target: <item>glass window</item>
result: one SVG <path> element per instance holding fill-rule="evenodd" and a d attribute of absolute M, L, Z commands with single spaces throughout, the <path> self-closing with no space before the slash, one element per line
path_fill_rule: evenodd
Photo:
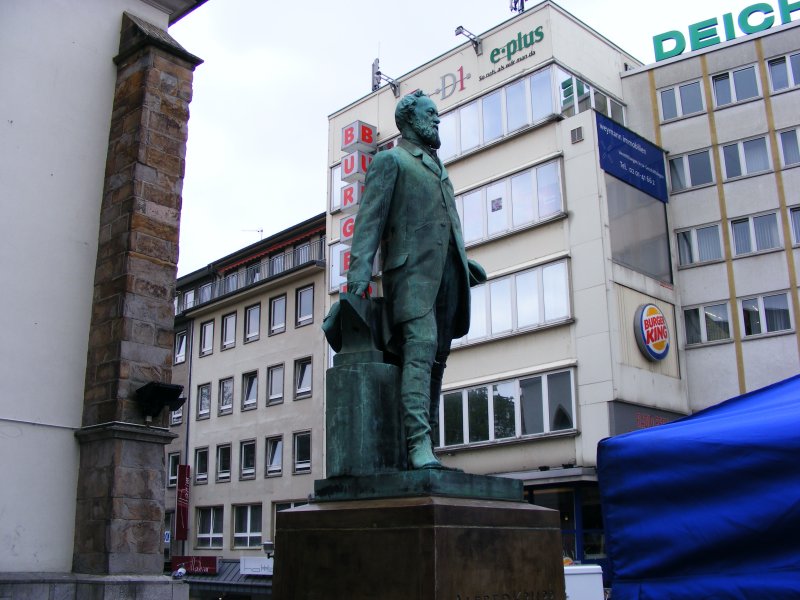
<path fill-rule="evenodd" d="M 708 151 L 701 151 L 703 152 L 688 154 L 689 171 L 693 187 L 694 186 L 713 182 L 710 159 Z"/>
<path fill-rule="evenodd" d="M 508 205 L 506 197 L 506 179 L 491 185 L 486 188 L 487 205 L 488 236 L 509 230 L 509 214 Z"/>
<path fill-rule="evenodd" d="M 182 424 L 183 407 L 182 406 L 173 411 L 171 411 L 170 416 L 170 425 L 174 426 Z"/>
<path fill-rule="evenodd" d="M 187 330 L 176 332 L 175 336 L 174 353 L 174 364 L 177 364 L 185 362 L 186 354 Z"/>
<path fill-rule="evenodd" d="M 562 115 L 566 118 L 576 115 L 575 106 L 574 79 L 572 75 L 561 69 L 556 66 L 556 78 L 559 97 L 560 111 Z"/>
<path fill-rule="evenodd" d="M 559 175 L 559 163 L 554 161 L 540 166 L 535 169 L 537 184 L 539 218 L 543 219 L 561 212 L 561 189 Z"/>
<path fill-rule="evenodd" d="M 547 378 L 548 390 L 548 402 L 550 417 L 550 430 L 555 431 L 569 429 L 573 428 L 572 392 L 571 387 L 571 372 L 567 371 L 549 374 Z"/>
<path fill-rule="evenodd" d="M 517 322 L 518 327 L 522 328 L 536 325 L 541 322 L 541 311 L 539 299 L 539 282 L 538 271 L 530 271 L 516 275 L 516 300 Z"/>
<path fill-rule="evenodd" d="M 256 505 L 234 506 L 234 547 L 240 547 L 257 548 L 261 547 L 262 539 L 261 533 L 262 529 L 262 504 L 254 504 Z"/>
<path fill-rule="evenodd" d="M 713 77 L 713 84 L 716 102 L 716 106 L 722 106 L 730 103 L 733 101 L 730 84 L 730 77 L 728 73 Z"/>
<path fill-rule="evenodd" d="M 284 295 L 270 299 L 270 334 L 276 334 L 285 331 L 286 319 L 286 296 Z"/>
<path fill-rule="evenodd" d="M 702 95 L 699 81 L 679 86 L 682 114 L 687 115 L 703 111 Z"/>
<path fill-rule="evenodd" d="M 491 332 L 496 335 L 504 332 L 508 332 L 512 330 L 511 277 L 498 280 L 492 281 L 490 285 L 491 319 Z"/>
<path fill-rule="evenodd" d="M 501 92 L 498 91 L 482 98 L 483 128 L 483 142 L 484 144 L 503 136 L 501 101 Z"/>
<path fill-rule="evenodd" d="M 199 302 L 202 303 L 209 302 L 212 298 L 212 283 L 207 283 L 200 287 L 199 292 Z"/>
<path fill-rule="evenodd" d="M 591 88 L 588 83 L 576 78 L 575 81 L 577 92 L 578 112 L 583 112 L 591 108 Z"/>
<path fill-rule="evenodd" d="M 702 261 L 717 260 L 722 258 L 721 251 L 721 247 L 719 233 L 719 226 L 715 224 L 710 226 L 697 228 L 696 232 L 698 244 L 698 259 Z"/>
<path fill-rule="evenodd" d="M 296 308 L 297 312 L 296 319 L 296 326 L 301 326 L 309 324 L 313 322 L 313 285 L 297 290 L 296 295 Z"/>
<path fill-rule="evenodd" d="M 281 403 L 283 400 L 284 378 L 284 368 L 283 364 L 270 366 L 268 369 L 268 394 L 267 403 L 268 405 Z"/>
<path fill-rule="evenodd" d="M 257 304 L 246 308 L 245 342 L 253 341 L 259 338 L 260 334 L 260 305 Z"/>
<path fill-rule="evenodd" d="M 553 114 L 553 99 L 551 73 L 551 69 L 547 68 L 533 74 L 530 79 L 530 84 L 533 122 L 539 121 Z"/>
<path fill-rule="evenodd" d="M 734 249 L 736 255 L 750 253 L 752 250 L 750 231 L 749 219 L 745 218 L 732 221 L 731 224 L 734 241 Z"/>
<path fill-rule="evenodd" d="M 766 143 L 766 139 L 762 137 L 742 142 L 747 172 L 753 173 L 770 169 Z"/>
<path fill-rule="evenodd" d="M 295 399 L 311 396 L 312 386 L 312 359 L 310 357 L 295 361 Z"/>
<path fill-rule="evenodd" d="M 566 262 L 560 262 L 543 267 L 542 272 L 542 286 L 544 293 L 544 321 L 551 321 L 565 318 L 569 315 L 568 304 L 569 297 L 567 288 L 566 267 Z"/>
<path fill-rule="evenodd" d="M 464 107 L 459 111 L 460 121 L 460 140 L 461 151 L 464 152 L 480 145 L 479 106 L 477 101 Z"/>
<path fill-rule="evenodd" d="M 798 146 L 797 130 L 791 130 L 789 131 L 785 131 L 780 134 L 782 154 L 783 154 L 783 164 L 787 166 L 800 163 L 800 149 Z"/>
<path fill-rule="evenodd" d="M 486 285 L 471 287 L 471 307 L 470 328 L 466 338 L 470 341 L 486 337 L 487 333 L 487 324 L 486 313 L 487 309 L 486 290 Z"/>
<path fill-rule="evenodd" d="M 483 217 L 484 212 L 483 207 L 482 191 L 478 190 L 463 196 L 463 232 L 465 244 L 474 241 L 484 238 Z"/>
<path fill-rule="evenodd" d="M 774 212 L 769 214 L 753 217 L 753 226 L 755 234 L 756 249 L 760 251 L 780 247 L 780 241 L 778 233 L 777 216 Z"/>
<path fill-rule="evenodd" d="M 624 124 L 624 112 L 623 105 L 611 98 L 609 98 L 611 109 L 611 118 L 615 121 L 621 124 Z"/>
<path fill-rule="evenodd" d="M 764 296 L 763 300 L 767 329 L 768 332 L 778 331 L 790 329 L 791 327 L 787 296 L 786 294 L 778 294 L 776 295 Z"/>
<path fill-rule="evenodd" d="M 178 469 L 180 462 L 180 453 L 171 453 L 168 457 L 168 470 L 167 487 L 174 487 L 177 485 L 178 477 Z"/>
<path fill-rule="evenodd" d="M 234 384 L 232 377 L 220 380 L 219 385 L 218 412 L 220 414 L 226 414 L 232 412 Z"/>
<path fill-rule="evenodd" d="M 513 382 L 505 382 L 492 385 L 493 419 L 494 439 L 512 438 L 516 436 L 515 393 L 515 386 Z"/>
<path fill-rule="evenodd" d="M 230 444 L 226 444 L 222 445 L 218 445 L 216 451 L 216 479 L 219 481 L 225 481 L 230 479 L 231 457 L 231 448 Z"/>
<path fill-rule="evenodd" d="M 739 157 L 739 149 L 737 144 L 723 146 L 723 155 L 725 163 L 726 175 L 727 178 L 740 177 L 742 173 Z"/>
<path fill-rule="evenodd" d="M 685 162 L 683 157 L 669 160 L 670 174 L 670 181 L 673 191 L 680 191 L 689 187 L 685 171 Z"/>
<path fill-rule="evenodd" d="M 596 110 L 604 115 L 609 116 L 608 103 L 608 98 L 601 92 L 595 89 L 594 92 L 594 105 Z"/>
<path fill-rule="evenodd" d="M 687 344 L 696 344 L 730 338 L 728 307 L 727 303 L 718 304 L 686 309 L 684 311 L 684 319 Z"/>
<path fill-rule="evenodd" d="M 208 447 L 204 448 L 197 448 L 195 451 L 195 464 L 194 468 L 195 474 L 195 483 L 206 483 L 208 478 Z"/>
<path fill-rule="evenodd" d="M 186 290 L 183 294 L 183 308 L 186 309 L 192 308 L 195 304 L 195 290 Z"/>
<path fill-rule="evenodd" d="M 274 437 L 266 438 L 266 476 L 276 476 L 282 474 L 282 451 L 283 441 L 282 436 L 278 436 Z"/>
<path fill-rule="evenodd" d="M 526 91 L 526 80 L 522 79 L 506 87 L 505 93 L 506 105 L 507 131 L 512 132 L 529 124 L 528 109 L 528 103 Z"/>
<path fill-rule="evenodd" d="M 776 213 L 770 213 L 763 215 L 732 220 L 731 225 L 734 242 L 734 250 L 736 255 L 745 254 L 756 251 L 763 251 L 780 247 L 781 243 L 778 227 Z"/>
<path fill-rule="evenodd" d="M 758 96 L 759 93 L 754 65 L 734 71 L 733 74 L 734 85 L 737 101 L 741 101 Z"/>
<path fill-rule="evenodd" d="M 242 441 L 240 444 L 240 478 L 244 479 L 253 478 L 255 475 L 256 451 L 256 443 L 253 439 L 248 441 Z"/>
<path fill-rule="evenodd" d="M 768 66 L 773 91 L 779 91 L 789 87 L 789 78 L 786 59 L 785 57 L 781 57 L 781 58 L 769 61 Z"/>
<path fill-rule="evenodd" d="M 294 442 L 293 446 L 294 450 L 294 474 L 307 473 L 311 471 L 311 432 L 306 432 L 294 433 Z"/>
<path fill-rule="evenodd" d="M 693 309 L 686 309 L 684 312 L 684 316 L 686 340 L 686 344 L 694 344 L 702 342 L 702 336 L 699 316 L 700 310 L 698 307 Z"/>
<path fill-rule="evenodd" d="M 221 347 L 223 350 L 235 346 L 236 322 L 236 312 L 223 316 L 222 327 L 222 332 Z"/>
<path fill-rule="evenodd" d="M 790 214 L 791 221 L 792 225 L 793 237 L 794 244 L 800 244 L 800 208 L 792 208 Z"/>
<path fill-rule="evenodd" d="M 534 203 L 532 169 L 521 173 L 515 176 L 511 177 L 511 198 L 512 204 L 513 226 L 515 227 L 536 221 L 537 215 L 536 205 Z"/>
<path fill-rule="evenodd" d="M 197 414 L 198 418 L 208 417 L 210 413 L 211 397 L 211 385 L 207 383 L 198 386 L 197 393 L 198 400 L 197 403 Z"/>
<path fill-rule="evenodd" d="M 244 409 L 257 407 L 258 384 L 258 376 L 257 372 L 243 374 L 242 397 L 242 408 Z"/>
<path fill-rule="evenodd" d="M 530 435 L 544 432 L 543 406 L 544 401 L 542 387 L 542 377 L 533 377 L 520 381 L 520 393 L 522 429 L 522 435 Z"/>
<path fill-rule="evenodd" d="M 746 336 L 792 329 L 788 304 L 788 298 L 786 292 L 741 300 L 742 316 Z"/>
<path fill-rule="evenodd" d="M 445 393 L 442 402 L 443 403 L 444 423 L 444 445 L 464 444 L 463 417 L 463 405 L 461 392 Z"/>
<path fill-rule="evenodd" d="M 213 352 L 213 348 L 214 320 L 205 322 L 201 325 L 200 348 L 199 356 L 204 356 Z"/>
<path fill-rule="evenodd" d="M 223 542 L 223 507 L 212 507 L 208 508 L 197 508 L 197 538 L 196 543 L 198 548 L 222 548 Z"/>
<path fill-rule="evenodd" d="M 693 264 L 694 260 L 692 249 L 693 245 L 692 240 L 692 230 L 679 232 L 677 234 L 679 264 L 684 265 Z"/>
<path fill-rule="evenodd" d="M 675 93 L 675 89 L 669 88 L 671 89 L 662 90 L 660 94 L 663 120 L 667 120 L 675 118 L 678 116 L 678 111 Z"/>
<path fill-rule="evenodd" d="M 759 305 L 758 298 L 748 299 L 742 300 L 742 310 L 745 334 L 746 336 L 755 335 L 762 333 L 759 310 Z"/>
<path fill-rule="evenodd" d="M 445 161 L 457 155 L 459 146 L 458 141 L 458 123 L 457 121 L 458 111 L 453 111 L 445 115 L 441 116 L 441 121 L 439 125 L 439 131 L 441 143 L 438 153 L 441 160 Z"/>

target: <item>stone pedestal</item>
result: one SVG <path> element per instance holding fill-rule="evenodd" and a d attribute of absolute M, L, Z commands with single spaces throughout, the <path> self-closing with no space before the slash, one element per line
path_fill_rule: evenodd
<path fill-rule="evenodd" d="M 326 598 L 401 600 L 565 600 L 561 537 L 558 512 L 524 503 L 440 497 L 417 497 L 413 498 L 319 503 L 296 508 L 277 514 L 275 569 L 272 592 L 277 600 L 296 600 Z"/>

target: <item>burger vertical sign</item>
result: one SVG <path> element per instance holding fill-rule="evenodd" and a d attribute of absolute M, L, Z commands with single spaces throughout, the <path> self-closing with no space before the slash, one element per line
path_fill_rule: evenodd
<path fill-rule="evenodd" d="M 640 305 L 636 311 L 634 319 L 634 333 L 639 349 L 647 359 L 653 362 L 663 360 L 667 355 L 670 347 L 669 332 L 665 315 L 656 305 L 649 303 Z"/>

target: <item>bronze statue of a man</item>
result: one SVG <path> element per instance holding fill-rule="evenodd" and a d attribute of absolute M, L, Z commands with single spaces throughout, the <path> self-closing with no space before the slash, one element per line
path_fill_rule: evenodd
<path fill-rule="evenodd" d="M 443 375 L 452 340 L 468 333 L 470 317 L 470 286 L 485 281 L 487 275 L 478 264 L 467 259 L 454 198 L 454 189 L 435 151 L 440 147 L 438 111 L 433 101 L 420 90 L 401 99 L 396 108 L 394 119 L 403 138 L 395 148 L 377 154 L 368 170 L 352 245 L 350 267 L 347 277 L 348 292 L 358 295 L 367 295 L 375 254 L 380 244 L 383 259 L 382 278 L 386 309 L 392 333 L 392 345 L 399 348 L 402 362 L 401 391 L 402 413 L 408 448 L 409 463 L 412 468 L 443 468 L 432 450 L 431 425 L 438 423 L 438 405 Z"/>

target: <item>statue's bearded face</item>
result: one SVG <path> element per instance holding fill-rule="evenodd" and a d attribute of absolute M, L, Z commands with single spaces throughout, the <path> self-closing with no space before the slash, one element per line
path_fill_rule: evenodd
<path fill-rule="evenodd" d="M 438 149 L 441 145 L 438 129 L 440 121 L 436 107 L 432 100 L 426 97 L 422 97 L 418 101 L 414 109 L 414 114 L 410 125 L 421 141 L 430 147 Z"/>

